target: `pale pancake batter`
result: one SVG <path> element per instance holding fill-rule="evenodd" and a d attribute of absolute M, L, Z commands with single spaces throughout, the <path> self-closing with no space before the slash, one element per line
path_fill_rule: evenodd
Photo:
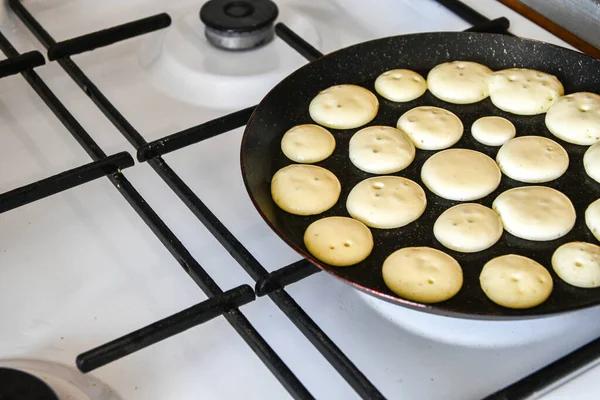
<path fill-rule="evenodd" d="M 321 213 L 332 207 L 338 201 L 341 190 L 341 186 L 339 181 L 333 173 L 326 169 L 317 166 L 294 164 L 283 168 L 276 172 L 271 181 L 271 192 L 274 202 L 282 209 L 287 212 L 298 215 L 312 215 Z"/>
<path fill-rule="evenodd" d="M 391 101 L 398 102 L 406 102 L 414 100 L 424 94 L 427 89 L 427 84 L 425 79 L 418 73 L 407 69 L 394 69 L 383 73 L 375 80 L 375 90 L 383 97 Z"/>
<path fill-rule="evenodd" d="M 395 128 L 386 126 L 372 126 L 362 129 L 353 135 L 349 143 L 349 157 L 351 162 L 358 168 L 366 172 L 376 174 L 388 174 L 398 172 L 404 169 L 411 164 L 415 156 L 415 147 L 408 137 L 401 131 Z"/>
<path fill-rule="evenodd" d="M 382 269 L 382 273 L 385 284 L 392 292 L 405 299 L 423 303 L 438 303 L 449 299 L 456 295 L 462 286 L 463 280 L 462 269 L 456 260 L 444 252 L 428 247 L 409 247 L 395 251 L 385 260 Z"/>
<path fill-rule="evenodd" d="M 558 98 L 564 94 L 564 89 L 561 83 L 555 76 L 536 70 L 520 68 L 512 68 L 495 72 L 491 76 L 489 80 L 489 88 L 490 98 L 493 104 L 500 109 L 514 114 L 525 115 L 533 115 L 544 113 L 556 102 Z"/>
<path fill-rule="evenodd" d="M 368 90 L 360 86 L 348 84 L 343 84 L 330 87 L 320 92 L 311 102 L 309 106 L 309 112 L 312 119 L 317 123 L 326 127 L 337 129 L 350 129 L 359 127 L 364 125 L 371 121 L 376 115 L 378 111 L 379 103 L 376 96 Z"/>
<path fill-rule="evenodd" d="M 559 238 L 566 234 L 573 228 L 576 218 L 576 212 L 569 198 L 559 191 L 545 186 L 526 186 L 507 190 L 501 194 L 494 200 L 492 207 L 500 216 L 505 230 L 520 238 L 535 241 L 547 241 Z"/>
<path fill-rule="evenodd" d="M 544 302 L 551 294 L 553 287 L 553 282 L 550 273 L 540 264 L 529 258 L 513 254 L 509 254 L 495 258 L 485 264 L 480 275 L 480 285 L 487 297 L 496 304 L 507 308 L 522 309 L 534 307 Z"/>
<path fill-rule="evenodd" d="M 328 217 L 316 221 L 309 225 L 304 235 L 304 243 L 310 253 L 319 260 L 331 265 L 341 267 L 356 264 L 367 258 L 373 249 L 374 244 L 372 235 L 370 231 L 365 225 L 358 221 L 347 217 Z"/>
<path fill-rule="evenodd" d="M 349 214 L 354 218 L 373 228 L 388 229 L 402 227 L 419 218 L 426 208 L 426 196 L 422 188 L 415 182 L 406 178 L 394 176 L 385 176 L 366 179 L 356 185 L 348 195 L 346 206 Z"/>
<path fill-rule="evenodd" d="M 501 173 L 494 160 L 482 153 L 467 149 L 449 149 L 437 153 L 430 157 L 423 165 L 421 172 L 421 178 L 423 182 L 432 192 L 445 199 L 461 201 L 469 201 L 482 198 L 493 192 L 499 185 L 501 178 Z"/>
<path fill-rule="evenodd" d="M 460 119 L 456 115 L 449 111 L 441 108 L 428 106 L 420 106 L 412 109 L 403 114 L 399 119 L 397 123 L 397 128 L 406 133 L 417 148 L 427 150 L 438 150 L 450 147 L 460 140 L 462 136 L 464 127 Z"/>

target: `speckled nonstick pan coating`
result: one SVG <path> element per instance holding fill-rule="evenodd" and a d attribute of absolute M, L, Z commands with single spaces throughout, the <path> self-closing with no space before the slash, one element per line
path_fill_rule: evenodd
<path fill-rule="evenodd" d="M 359 182 L 374 175 L 363 172 L 352 165 L 348 156 L 348 140 L 358 129 L 332 130 L 338 144 L 332 156 L 317 164 L 334 172 L 342 184 L 341 198 L 333 208 L 318 216 L 304 217 L 288 214 L 275 206 L 270 194 L 270 180 L 277 170 L 291 163 L 280 150 L 280 138 L 290 128 L 298 124 L 313 123 L 308 112 L 309 103 L 318 92 L 332 85 L 348 83 L 361 85 L 374 92 L 374 79 L 385 70 L 397 68 L 413 69 L 424 76 L 437 64 L 448 61 L 465 60 L 479 62 L 495 70 L 513 67 L 533 68 L 556 75 L 565 86 L 566 93 L 585 91 L 600 93 L 600 61 L 570 50 L 540 42 L 501 35 L 479 33 L 449 32 L 398 36 L 366 42 L 331 53 L 297 70 L 275 87 L 261 102 L 246 127 L 241 148 L 241 163 L 243 178 L 249 194 L 259 212 L 274 231 L 295 250 L 321 268 L 346 282 L 379 298 L 404 306 L 424 311 L 453 316 L 478 319 L 527 318 L 578 309 L 600 304 L 600 289 L 583 289 L 570 286 L 560 280 L 551 268 L 550 260 L 553 252 L 560 244 L 576 240 L 598 243 L 585 225 L 584 211 L 591 202 L 600 197 L 600 185 L 589 178 L 583 169 L 582 158 L 587 147 L 572 145 L 553 137 L 544 125 L 544 114 L 536 116 L 518 116 L 506 113 L 493 106 L 489 99 L 470 105 L 454 105 L 437 99 L 428 92 L 418 99 L 407 103 L 394 103 L 379 96 L 380 108 L 378 115 L 369 125 L 395 126 L 398 119 L 404 112 L 416 106 L 431 105 L 445 108 L 457 114 L 465 126 L 464 136 L 454 147 L 474 149 L 495 158 L 498 148 L 483 145 L 475 141 L 470 134 L 471 123 L 482 116 L 495 115 L 507 118 L 517 127 L 517 135 L 537 135 L 549 137 L 563 145 L 570 155 L 570 167 L 562 177 L 547 184 L 569 196 L 577 210 L 577 223 L 573 230 L 562 238 L 548 242 L 535 242 L 519 239 L 505 232 L 499 242 L 490 249 L 472 254 L 465 254 L 445 249 L 433 236 L 432 227 L 438 216 L 445 210 L 459 202 L 445 200 L 433 194 L 421 183 L 420 170 L 423 162 L 435 152 L 418 150 L 415 160 L 407 169 L 396 174 L 417 181 L 426 191 L 428 203 L 425 213 L 416 221 L 402 228 L 390 230 L 372 229 L 375 245 L 373 252 L 365 261 L 351 267 L 337 268 L 324 264 L 310 255 L 303 244 L 303 232 L 312 221 L 329 216 L 349 216 L 344 205 L 349 191 Z M 398 298 L 386 287 L 382 278 L 381 267 L 386 257 L 396 250 L 407 246 L 430 246 L 446 252 L 458 260 L 464 270 L 464 286 L 453 299 L 433 305 L 424 305 Z M 549 299 L 538 307 L 522 310 L 512 310 L 493 304 L 481 290 L 478 279 L 482 266 L 493 257 L 510 253 L 520 254 L 534 259 L 549 269 L 554 281 L 554 290 Z M 496 196 L 507 189 L 525 185 L 503 176 L 500 186 L 496 191 L 478 202 L 489 207 Z"/>

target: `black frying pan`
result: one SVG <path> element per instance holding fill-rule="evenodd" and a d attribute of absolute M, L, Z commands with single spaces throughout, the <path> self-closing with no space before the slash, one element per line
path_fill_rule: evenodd
<path fill-rule="evenodd" d="M 334 172 L 343 186 L 339 201 L 333 208 L 318 216 L 305 217 L 288 214 L 275 206 L 270 194 L 270 180 L 277 170 L 291 163 L 280 150 L 280 138 L 290 128 L 298 124 L 313 123 L 308 112 L 308 104 L 318 92 L 332 85 L 347 83 L 358 84 L 374 92 L 374 79 L 383 72 L 395 68 L 413 69 L 424 76 L 437 64 L 448 61 L 463 60 L 479 62 L 495 70 L 513 67 L 533 68 L 556 75 L 565 87 L 566 93 L 585 91 L 600 93 L 600 60 L 553 45 L 501 35 L 459 32 L 455 33 L 433 33 L 398 36 L 366 42 L 331 53 L 301 68 L 279 83 L 261 102 L 248 123 L 242 142 L 241 155 L 242 174 L 250 197 L 265 220 L 278 235 L 299 253 L 324 270 L 368 293 L 397 304 L 425 311 L 454 316 L 474 318 L 530 317 L 579 309 L 600 303 L 600 289 L 582 289 L 566 285 L 552 270 L 550 261 L 553 251 L 561 244 L 576 240 L 598 243 L 584 224 L 584 211 L 591 202 L 600 197 L 600 186 L 584 173 L 582 158 L 587 147 L 572 145 L 553 137 L 544 125 L 544 114 L 536 116 L 518 116 L 506 113 L 493 106 L 489 99 L 470 105 L 455 105 L 441 101 L 428 92 L 418 99 L 407 103 L 393 103 L 379 96 L 380 108 L 378 115 L 369 125 L 395 126 L 398 119 L 404 112 L 416 106 L 431 105 L 445 108 L 457 114 L 466 126 L 463 137 L 454 147 L 471 148 L 495 158 L 498 148 L 481 145 L 471 137 L 470 127 L 478 117 L 496 115 L 510 119 L 517 128 L 517 135 L 539 135 L 549 137 L 563 145 L 570 155 L 570 167 L 562 177 L 546 184 L 569 195 L 577 211 L 577 223 L 571 232 L 562 238 L 548 242 L 533 242 L 519 239 L 505 232 L 499 242 L 490 249 L 475 254 L 464 254 L 445 249 L 434 237 L 432 231 L 433 223 L 442 212 L 459 202 L 445 200 L 431 193 L 421 182 L 420 171 L 423 162 L 435 152 L 418 150 L 415 160 L 407 169 L 396 174 L 417 181 L 426 191 L 428 203 L 425 213 L 416 221 L 404 227 L 391 230 L 372 229 L 375 245 L 373 252 L 366 260 L 354 266 L 338 268 L 327 265 L 312 257 L 303 244 L 303 233 L 311 222 L 326 216 L 349 216 L 345 207 L 346 197 L 355 184 L 373 175 L 361 171 L 350 163 L 348 155 L 348 140 L 358 129 L 332 130 L 338 146 L 332 156 L 317 164 Z M 395 250 L 409 246 L 430 246 L 446 252 L 459 261 L 464 271 L 464 286 L 453 299 L 434 305 L 424 305 L 399 298 L 385 286 L 381 273 L 382 262 Z M 480 287 L 478 277 L 483 264 L 497 255 L 515 253 L 533 258 L 548 268 L 554 279 L 554 291 L 545 303 L 532 309 L 512 310 L 498 306 L 487 299 Z M 525 185 L 503 176 L 500 186 L 496 191 L 478 202 L 489 207 L 496 196 L 507 189 Z"/>

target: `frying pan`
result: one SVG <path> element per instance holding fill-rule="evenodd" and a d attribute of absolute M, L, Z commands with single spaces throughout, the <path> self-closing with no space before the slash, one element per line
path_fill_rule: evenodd
<path fill-rule="evenodd" d="M 341 182 L 342 192 L 336 205 L 320 215 L 307 217 L 289 214 L 278 208 L 272 200 L 270 192 L 270 181 L 276 171 L 291 163 L 280 150 L 280 142 L 284 133 L 296 124 L 313 123 L 308 112 L 309 103 L 318 92 L 336 84 L 350 83 L 360 85 L 374 92 L 374 79 L 386 70 L 404 68 L 415 70 L 424 76 L 437 64 L 448 61 L 463 60 L 479 62 L 495 70 L 516 67 L 533 68 L 556 75 L 563 84 L 567 93 L 586 91 L 600 93 L 600 61 L 580 53 L 541 42 L 496 34 L 461 32 L 442 32 L 397 36 L 365 42 L 329 54 L 297 70 L 272 89 L 258 106 L 246 127 L 241 148 L 241 165 L 243 178 L 251 200 L 268 225 L 290 246 L 317 266 L 361 290 L 385 300 L 414 309 L 457 317 L 484 319 L 527 318 L 563 312 L 600 304 L 600 288 L 588 289 L 577 288 L 564 283 L 553 271 L 550 261 L 553 251 L 562 244 L 576 240 L 598 243 L 585 225 L 584 212 L 590 203 L 600 197 L 600 185 L 589 178 L 583 169 L 582 158 L 587 147 L 574 145 L 561 141 L 549 133 L 544 123 L 545 114 L 534 116 L 519 116 L 503 112 L 494 106 L 489 99 L 470 105 L 455 105 L 437 99 L 429 91 L 421 97 L 408 103 L 394 103 L 379 96 L 380 110 L 375 119 L 367 125 L 395 126 L 398 119 L 404 112 L 416 106 L 431 105 L 448 109 L 460 117 L 465 127 L 464 135 L 454 147 L 475 149 L 495 159 L 498 148 L 482 145 L 471 138 L 470 127 L 475 120 L 484 116 L 495 115 L 507 118 L 517 127 L 517 135 L 534 135 L 545 136 L 559 142 L 570 155 L 570 166 L 563 176 L 544 185 L 560 190 L 571 199 L 577 212 L 577 223 L 570 233 L 559 239 L 546 242 L 534 242 L 520 239 L 505 232 L 497 244 L 482 252 L 466 254 L 445 249 L 433 236 L 433 225 L 440 213 L 459 202 L 442 199 L 428 190 L 420 179 L 421 165 L 435 152 L 418 150 L 414 162 L 406 169 L 393 175 L 404 176 L 420 184 L 426 192 L 428 204 L 425 212 L 418 220 L 402 228 L 387 230 L 372 229 L 375 245 L 373 252 L 366 260 L 353 266 L 340 268 L 324 264 L 309 253 L 303 243 L 303 234 L 308 225 L 318 219 L 329 216 L 348 216 L 345 204 L 348 193 L 357 183 L 374 175 L 363 172 L 350 163 L 348 155 L 349 138 L 360 129 L 332 130 L 337 144 L 333 155 L 317 164 L 333 172 Z M 429 246 L 446 252 L 461 264 L 464 276 L 463 287 L 455 297 L 442 303 L 426 305 L 399 298 L 385 286 L 381 272 L 383 262 L 393 251 L 410 246 Z M 480 287 L 478 278 L 483 265 L 493 257 L 511 253 L 531 257 L 549 269 L 554 281 L 554 289 L 548 300 L 532 309 L 512 310 L 496 305 L 487 298 Z M 499 189 L 477 202 L 489 207 L 497 195 L 510 188 L 527 185 L 503 176 Z"/>

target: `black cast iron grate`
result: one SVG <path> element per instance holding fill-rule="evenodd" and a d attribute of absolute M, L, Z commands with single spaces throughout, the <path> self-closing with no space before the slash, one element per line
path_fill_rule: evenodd
<path fill-rule="evenodd" d="M 269 297 L 309 340 L 363 399 L 385 398 L 304 311 L 283 288 L 320 271 L 304 259 L 269 273 L 232 234 L 189 187 L 165 162 L 160 156 L 245 125 L 256 106 L 247 108 L 151 142 L 145 140 L 72 60 L 70 56 L 92 50 L 169 26 L 172 19 L 164 13 L 74 38 L 57 43 L 30 13 L 19 0 L 9 0 L 10 7 L 48 51 L 48 60 L 56 60 L 63 69 L 80 87 L 137 151 L 137 161 L 148 163 L 251 277 L 256 283 L 255 289 L 245 284 L 223 292 L 124 176 L 120 169 L 133 166 L 133 159 L 126 151 L 108 157 L 32 69 L 44 63 L 43 56 L 38 52 L 19 54 L 0 32 L 0 48 L 9 58 L 0 62 L 0 77 L 21 73 L 26 80 L 95 162 L 85 165 L 0 195 L 0 213 L 104 176 L 109 179 L 178 262 L 208 297 L 206 301 L 77 356 L 77 366 L 83 372 L 88 372 L 221 315 L 228 321 L 294 398 L 311 399 L 312 395 L 243 315 L 239 307 L 254 300 L 256 295 Z M 555 384 L 568 375 L 588 364 L 600 354 L 600 338 L 560 360 L 488 398 L 525 398 Z M 458 0 L 435 0 L 474 26 L 467 31 L 502 33 L 508 34 L 509 21 L 505 18 L 490 20 Z M 281 23 L 276 25 L 276 34 L 309 61 L 322 57 L 321 53 Z"/>

